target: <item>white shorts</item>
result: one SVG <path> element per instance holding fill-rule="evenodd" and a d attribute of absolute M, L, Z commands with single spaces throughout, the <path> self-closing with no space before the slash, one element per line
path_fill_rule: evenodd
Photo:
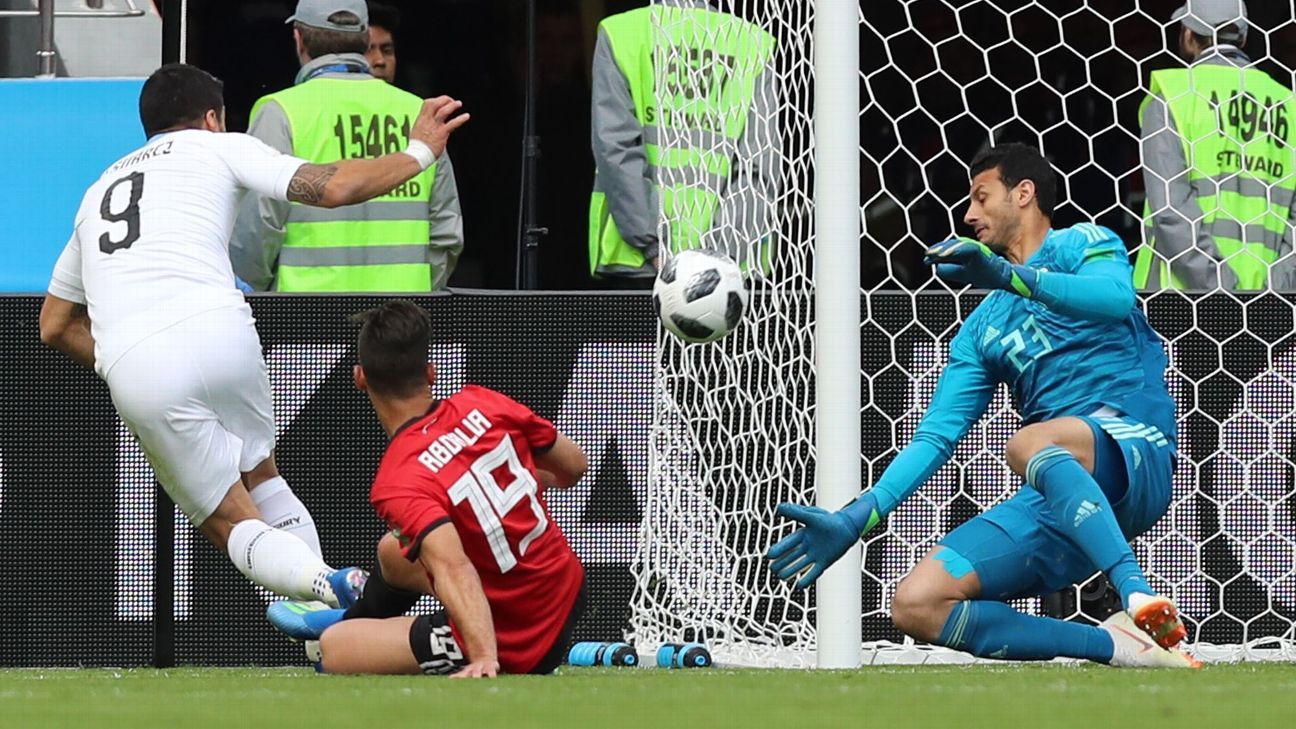
<path fill-rule="evenodd" d="M 276 435 L 268 375 L 250 310 L 226 308 L 205 312 L 152 335 L 130 348 L 108 372 L 107 383 L 116 409 L 141 446 L 166 492 L 195 525 L 203 524 L 244 472 L 250 471 L 272 454 Z"/>

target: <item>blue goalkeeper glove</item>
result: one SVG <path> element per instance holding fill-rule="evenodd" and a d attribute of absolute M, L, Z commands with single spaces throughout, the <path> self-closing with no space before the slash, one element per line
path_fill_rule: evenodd
<path fill-rule="evenodd" d="M 833 513 L 818 507 L 809 507 L 788 503 L 781 504 L 776 511 L 779 515 L 803 524 L 801 528 L 772 546 L 765 556 L 771 560 L 770 568 L 780 580 L 788 580 L 803 572 L 794 585 L 799 589 L 805 589 L 814 583 L 827 567 L 831 566 L 860 538 L 877 524 L 881 517 L 873 497 L 867 492 L 856 501 L 839 511 Z"/>
<path fill-rule="evenodd" d="M 987 289 L 999 289 L 1015 293 L 1026 298 L 1033 298 L 1038 278 L 1036 270 L 1026 266 L 1013 264 L 977 240 L 966 238 L 956 238 L 933 245 L 926 251 L 923 261 L 925 265 L 936 265 L 936 275 L 945 280 Z"/>

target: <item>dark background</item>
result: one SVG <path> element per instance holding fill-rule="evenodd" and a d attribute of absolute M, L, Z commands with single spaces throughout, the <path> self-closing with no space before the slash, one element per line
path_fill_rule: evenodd
<path fill-rule="evenodd" d="M 397 0 L 403 23 L 397 33 L 397 86 L 423 96 L 447 94 L 462 100 L 475 119 L 455 136 L 450 146 L 464 214 L 466 246 L 451 286 L 514 288 L 523 120 L 525 4 L 519 0 Z M 538 221 L 550 230 L 540 257 L 541 289 L 583 289 L 595 286 L 588 273 L 587 222 L 593 167 L 589 136 L 590 85 L 589 74 L 597 22 L 606 15 L 644 5 L 642 0 L 537 0 L 537 128 L 542 140 Z M 225 79 L 229 129 L 246 131 L 250 107 L 259 96 L 290 86 L 299 67 L 286 18 L 292 14 L 296 0 L 190 0 L 189 11 L 188 60 Z"/>
<path fill-rule="evenodd" d="M 1091 219 L 1117 230 L 1132 250 L 1141 241 L 1137 221 L 1143 198 L 1137 139 L 1137 112 L 1151 71 L 1183 64 L 1176 56 L 1178 25 L 1168 19 L 1183 0 L 1038 0 L 869 0 L 861 2 L 861 167 L 865 233 L 862 241 L 861 280 L 864 288 L 920 288 L 932 281 L 930 269 L 920 264 L 922 247 L 961 229 L 968 161 L 990 139 L 1041 144 L 1064 178 L 1056 222 L 1060 227 Z M 475 118 L 451 143 L 465 219 L 467 245 L 451 285 L 513 288 L 515 279 L 524 77 L 524 0 L 393 0 L 404 16 L 398 33 L 398 85 L 419 95 L 450 94 L 462 99 Z M 537 0 L 538 122 L 543 154 L 539 169 L 539 222 L 550 229 L 539 258 L 541 288 L 579 289 L 595 287 L 587 272 L 587 210 L 594 168 L 589 149 L 589 65 L 600 18 L 646 4 L 646 0 Z M 190 0 L 187 59 L 225 78 L 230 128 L 245 130 L 248 110 L 258 97 L 291 85 L 297 66 L 287 19 L 295 0 Z M 1291 88 L 1296 67 L 1296 23 L 1291 2 L 1252 0 L 1247 51 L 1260 67 Z M 770 20 L 771 0 L 718 0 L 715 5 L 767 26 L 784 50 L 800 41 L 787 35 L 794 22 Z M 779 54 L 783 96 L 808 112 L 814 97 L 804 86 L 806 54 L 799 49 Z M 31 29 L 14 35 L 10 56 L 28 59 L 34 50 L 34 20 L 0 21 Z M 782 227 L 792 245 L 803 245 L 808 231 L 784 202 Z M 809 141 L 786 125 L 785 152 L 792 156 Z M 793 176 L 784 186 L 810 191 L 813 178 Z M 803 14 L 810 0 L 779 0 Z M 176 0 L 162 0 L 163 9 L 179 8 Z"/>
<path fill-rule="evenodd" d="M 1131 250 L 1141 242 L 1138 221 L 1144 198 L 1139 161 L 1137 113 L 1152 70 L 1184 65 L 1177 56 L 1179 25 L 1167 22 L 1183 0 L 1041 0 L 1035 4 L 1005 0 L 867 0 L 861 39 L 863 195 L 866 205 L 863 286 L 918 288 L 932 281 L 931 268 L 920 265 L 923 248 L 953 232 L 968 233 L 962 222 L 968 188 L 966 164 L 990 139 L 1040 145 L 1062 176 L 1055 228 L 1093 220 L 1118 232 Z M 1296 61 L 1296 30 L 1291 3 L 1253 0 L 1247 4 L 1252 24 L 1244 50 L 1279 82 L 1291 89 Z"/>
<path fill-rule="evenodd" d="M 1092 219 L 1117 231 L 1132 250 L 1141 241 L 1137 220 L 1143 197 L 1139 165 L 1137 112 L 1151 71 L 1183 64 L 1175 54 L 1179 25 L 1167 22 L 1182 0 L 1094 0 L 1079 8 L 1073 0 L 1042 0 L 1034 6 L 1008 0 L 871 0 L 861 4 L 861 168 L 865 223 L 860 269 L 863 288 L 918 288 L 932 282 L 930 268 L 920 264 L 922 247 L 961 229 L 967 187 L 966 164 L 990 139 L 1040 144 L 1064 178 L 1055 221 L 1059 227 Z M 398 34 L 398 85 L 420 95 L 449 94 L 463 99 L 476 118 L 451 143 L 465 219 L 466 249 L 452 286 L 514 287 L 524 81 L 524 2 L 520 0 L 427 0 L 395 3 L 405 16 Z M 587 272 L 587 209 L 594 168 L 589 148 L 589 69 L 598 21 L 606 15 L 645 5 L 644 0 L 538 0 L 537 40 L 538 80 L 537 123 L 544 153 L 540 163 L 539 222 L 551 229 L 540 258 L 541 289 L 597 288 Z M 191 1 L 188 58 L 226 79 L 230 128 L 242 131 L 254 99 L 291 84 L 297 66 L 289 31 L 281 21 L 292 13 L 293 0 Z M 1296 26 L 1289 3 L 1251 1 L 1247 53 L 1281 83 L 1292 87 L 1296 56 Z M 814 97 L 804 89 L 804 58 L 796 52 L 782 55 L 783 94 L 809 109 Z M 718 2 L 719 6 L 751 19 L 767 16 L 769 1 Z M 804 137 L 788 137 L 784 145 L 807 144 Z"/>

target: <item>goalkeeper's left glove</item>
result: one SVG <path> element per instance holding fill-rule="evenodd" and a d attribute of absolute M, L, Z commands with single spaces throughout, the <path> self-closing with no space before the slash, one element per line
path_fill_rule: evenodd
<path fill-rule="evenodd" d="M 826 568 L 832 565 L 860 538 L 877 524 L 881 517 L 877 509 L 876 502 L 871 493 L 865 492 L 856 501 L 839 511 L 833 513 L 818 507 L 809 507 L 788 503 L 779 504 L 777 514 L 803 524 L 801 528 L 772 546 L 765 556 L 771 560 L 770 567 L 782 581 L 803 573 L 794 585 L 802 590 L 814 583 Z"/>
<path fill-rule="evenodd" d="M 1005 290 L 1027 298 L 1034 297 L 1039 275 L 1035 269 L 1023 265 L 1013 264 L 979 241 L 968 238 L 957 238 L 939 243 L 927 249 L 923 260 L 926 265 L 936 265 L 936 275 L 943 279 L 980 288 Z"/>

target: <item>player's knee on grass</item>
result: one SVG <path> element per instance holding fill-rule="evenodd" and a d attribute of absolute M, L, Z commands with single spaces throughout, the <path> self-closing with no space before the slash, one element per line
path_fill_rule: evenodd
<path fill-rule="evenodd" d="M 320 668 L 326 673 L 343 673 L 345 657 L 343 654 L 345 650 L 345 638 L 337 630 L 340 624 L 336 624 L 326 629 L 320 637 L 319 643 L 320 657 Z"/>
<path fill-rule="evenodd" d="M 321 666 L 325 673 L 348 674 L 420 674 L 420 667 L 411 650 L 409 634 L 415 618 L 405 618 L 345 620 L 329 627 L 320 638 Z"/>
<path fill-rule="evenodd" d="M 938 547 L 925 557 L 899 585 L 891 607 L 892 623 L 904 633 L 916 639 L 931 642 L 936 641 L 954 605 L 961 601 L 975 597 L 974 592 L 975 573 L 964 573 L 958 577 L 951 573 L 946 564 L 936 557 L 942 552 L 949 552 L 943 547 Z"/>
<path fill-rule="evenodd" d="M 325 673 L 340 674 L 355 674 L 367 672 L 363 652 L 365 630 L 367 621 L 351 621 L 338 623 L 325 630 L 320 639 L 321 667 Z"/>

